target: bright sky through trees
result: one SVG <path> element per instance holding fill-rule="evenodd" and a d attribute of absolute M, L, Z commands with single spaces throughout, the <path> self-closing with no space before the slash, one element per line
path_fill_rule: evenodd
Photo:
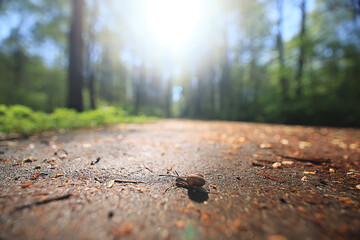
<path fill-rule="evenodd" d="M 160 42 L 164 47 L 168 47 L 172 50 L 181 51 L 184 46 L 191 41 L 193 36 L 193 32 L 199 27 L 201 15 L 203 14 L 202 9 L 204 7 L 202 1 L 196 0 L 169 1 L 167 0 L 148 0 L 146 4 L 146 18 L 148 22 L 150 30 L 155 36 L 156 40 Z"/>
<path fill-rule="evenodd" d="M 21 104 L 50 112 L 65 105 L 67 93 L 67 67 L 70 59 L 69 48 L 74 41 L 69 40 L 69 32 L 75 24 L 71 24 L 72 2 L 83 2 L 83 29 L 77 28 L 74 32 L 81 33 L 84 43 L 82 57 L 84 61 L 83 76 L 85 81 L 82 87 L 85 109 L 95 108 L 101 104 L 112 104 L 125 107 L 129 113 L 162 116 L 177 116 L 212 119 L 271 122 L 299 124 L 321 124 L 357 126 L 360 113 L 358 106 L 359 98 L 359 48 L 359 26 L 360 12 L 355 0 L 314 0 L 109 0 L 105 1 L 91 0 L 54 1 L 38 0 L 12 0 L 2 2 L 0 18 L 0 104 Z"/>

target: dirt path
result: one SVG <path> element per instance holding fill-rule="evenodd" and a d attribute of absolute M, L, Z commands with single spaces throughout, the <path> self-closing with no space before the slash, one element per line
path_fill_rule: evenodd
<path fill-rule="evenodd" d="M 177 120 L 164 120 L 156 123 L 140 125 L 133 124 L 49 134 L 23 140 L 5 141 L 0 142 L 0 239 L 224 239 L 360 239 L 360 146 L 360 130 L 321 128 L 225 122 L 212 122 Z M 203 189 L 170 188 L 164 195 L 164 190 L 175 182 L 174 178 L 157 176 L 169 172 L 173 174 L 175 170 L 181 175 L 199 172 L 203 174 L 207 182 Z M 135 180 L 139 183 L 125 183 L 115 182 L 111 188 L 111 180 Z"/>

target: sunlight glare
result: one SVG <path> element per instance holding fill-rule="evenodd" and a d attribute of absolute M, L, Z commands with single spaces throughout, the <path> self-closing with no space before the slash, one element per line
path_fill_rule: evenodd
<path fill-rule="evenodd" d="M 198 26 L 201 15 L 201 8 L 199 0 L 148 0 L 147 5 L 146 14 L 147 22 L 152 33 L 159 43 L 164 46 L 176 51 L 183 49 L 186 45 L 190 41 L 194 31 Z"/>

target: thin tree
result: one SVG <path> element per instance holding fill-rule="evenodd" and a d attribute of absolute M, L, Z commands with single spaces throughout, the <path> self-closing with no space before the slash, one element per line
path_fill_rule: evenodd
<path fill-rule="evenodd" d="M 68 78 L 68 102 L 67 106 L 74 109 L 78 111 L 83 111 L 82 87 L 83 77 L 83 40 L 82 36 L 83 28 L 83 9 L 84 5 L 83 0 L 72 0 L 72 10 L 71 23 L 69 37 L 69 55 Z"/>
<path fill-rule="evenodd" d="M 305 52 L 306 44 L 305 40 L 306 36 L 306 0 L 302 0 L 300 4 L 301 18 L 299 38 L 299 55 L 297 63 L 297 70 L 295 78 L 296 84 L 296 92 L 295 90 L 296 98 L 299 99 L 302 95 L 302 85 L 303 71 L 305 63 Z"/>
<path fill-rule="evenodd" d="M 288 101 L 288 88 L 289 88 L 288 84 L 288 80 L 285 76 L 284 71 L 285 71 L 284 52 L 283 40 L 282 33 L 283 13 L 283 0 L 277 0 L 276 4 L 277 4 L 278 17 L 277 24 L 277 30 L 276 45 L 278 53 L 279 69 L 279 75 L 280 75 L 279 79 L 281 87 L 282 102 L 285 103 Z"/>
<path fill-rule="evenodd" d="M 96 4 L 94 0 L 90 5 L 89 1 L 87 5 L 87 19 L 88 23 L 87 30 L 87 39 L 86 44 L 87 56 L 85 66 L 86 70 L 86 84 L 89 91 L 89 95 L 90 105 L 91 109 L 96 109 L 95 94 L 95 83 L 96 79 L 95 74 L 95 64 L 93 59 L 94 57 L 94 48 L 96 40 L 96 34 L 95 25 L 97 21 L 98 17 L 98 10 Z"/>
<path fill-rule="evenodd" d="M 172 97 L 173 97 L 172 93 L 173 89 L 172 84 L 172 80 L 173 79 L 169 78 L 167 83 L 165 97 L 165 105 L 166 117 L 169 118 L 172 116 L 172 110 L 171 112 L 172 102 Z"/>

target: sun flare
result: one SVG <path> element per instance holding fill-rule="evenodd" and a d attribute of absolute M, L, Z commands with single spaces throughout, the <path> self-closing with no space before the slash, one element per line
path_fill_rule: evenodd
<path fill-rule="evenodd" d="M 159 43 L 164 46 L 176 51 L 183 49 L 193 36 L 194 32 L 198 26 L 201 15 L 201 5 L 199 0 L 148 0 L 146 8 L 146 18 L 149 29 Z"/>

